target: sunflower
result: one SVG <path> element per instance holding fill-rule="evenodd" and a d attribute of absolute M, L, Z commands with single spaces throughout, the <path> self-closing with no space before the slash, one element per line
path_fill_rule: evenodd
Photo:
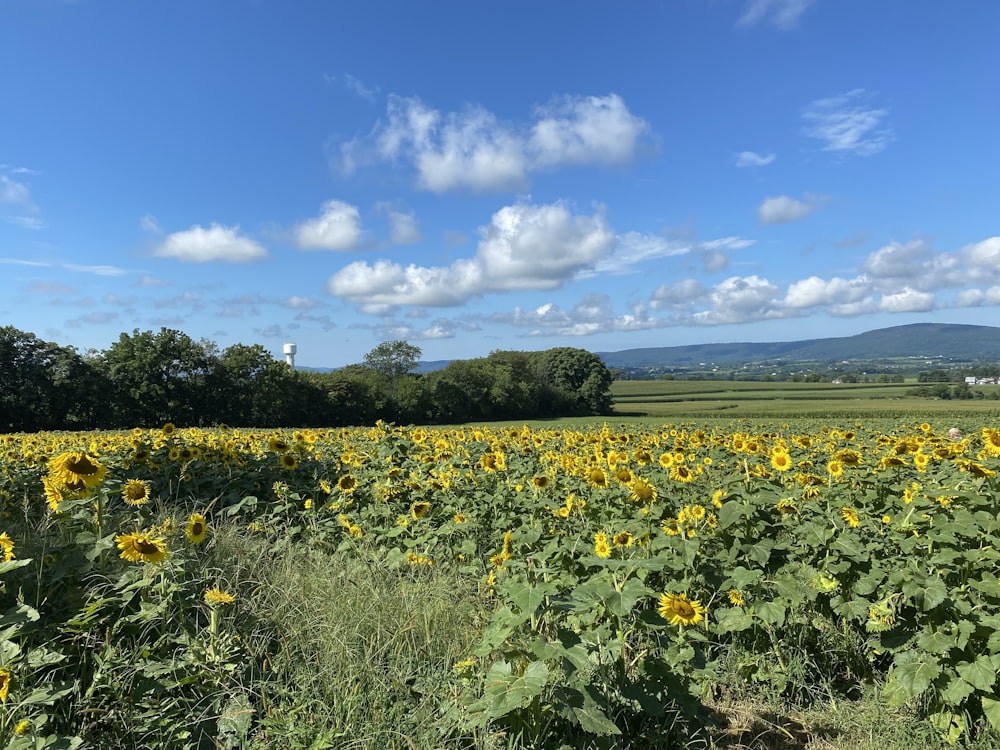
<path fill-rule="evenodd" d="M 235 595 L 223 590 L 217 586 L 206 591 L 204 595 L 204 601 L 211 606 L 226 605 L 235 601 Z"/>
<path fill-rule="evenodd" d="M 337 486 L 340 491 L 344 493 L 351 493 L 357 488 L 357 479 L 351 474 L 349 473 L 342 476 L 338 479 Z"/>
<path fill-rule="evenodd" d="M 673 454 L 670 451 L 662 453 L 659 457 L 659 463 L 662 467 L 666 469 L 670 469 L 673 464 L 674 460 Z"/>
<path fill-rule="evenodd" d="M 432 505 L 428 502 L 420 501 L 412 504 L 410 509 L 412 518 L 415 520 L 421 520 L 427 513 Z"/>
<path fill-rule="evenodd" d="M 623 547 L 630 547 L 633 545 L 634 541 L 633 535 L 627 531 L 621 531 L 613 536 L 612 540 L 616 546 Z"/>
<path fill-rule="evenodd" d="M 677 594 L 664 593 L 660 596 L 658 608 L 659 614 L 673 625 L 691 625 L 696 624 L 704 619 L 705 609 L 698 600 L 689 601 L 685 593 Z"/>
<path fill-rule="evenodd" d="M 853 528 L 857 528 L 861 526 L 860 518 L 856 510 L 848 505 L 841 508 L 841 514 L 847 524 Z"/>
<path fill-rule="evenodd" d="M 170 436 L 175 433 L 176 429 L 175 425 L 169 422 L 164 424 L 161 431 L 164 436 Z"/>
<path fill-rule="evenodd" d="M 93 488 L 102 482 L 108 470 L 101 464 L 99 460 L 79 451 L 63 452 L 49 462 L 49 475 L 51 479 L 63 488 L 73 492 L 77 492 Z"/>
<path fill-rule="evenodd" d="M 996 457 L 1000 456 L 1000 431 L 993 428 L 983 427 L 981 434 L 986 452 L 991 456 Z"/>
<path fill-rule="evenodd" d="M 135 479 L 128 479 L 125 483 L 122 489 L 122 498 L 125 503 L 131 506 L 137 507 L 146 504 L 150 498 L 150 486 L 147 481 Z"/>
<path fill-rule="evenodd" d="M 608 486 L 608 476 L 604 469 L 598 466 L 592 466 L 585 472 L 585 478 L 588 484 L 594 487 L 604 488 Z"/>
<path fill-rule="evenodd" d="M 770 464 L 775 470 L 784 472 L 789 470 L 792 465 L 791 457 L 786 451 L 780 450 L 776 450 L 772 452 L 770 459 Z"/>
<path fill-rule="evenodd" d="M 695 475 L 685 464 L 675 464 L 671 469 L 670 474 L 670 478 L 676 481 L 687 483 L 694 481 Z"/>
<path fill-rule="evenodd" d="M 606 534 L 602 532 L 598 532 L 595 536 L 595 554 L 601 558 L 608 558 L 611 554 L 611 548 Z"/>
<path fill-rule="evenodd" d="M 205 538 L 208 531 L 208 527 L 206 519 L 204 515 L 196 512 L 191 514 L 187 522 L 185 531 L 188 541 L 193 544 L 200 544 Z"/>
<path fill-rule="evenodd" d="M 456 524 L 462 524 L 466 523 L 468 519 L 464 514 L 460 513 L 456 513 L 453 518 L 453 519 Z"/>
<path fill-rule="evenodd" d="M 827 470 L 831 477 L 838 478 L 843 475 L 843 463 L 837 459 L 833 459 L 827 463 Z"/>
<path fill-rule="evenodd" d="M 4 562 L 14 559 L 14 543 L 6 531 L 2 533 L 0 533 L 0 556 L 2 556 Z"/>
<path fill-rule="evenodd" d="M 117 545 L 121 552 L 120 557 L 130 562 L 136 562 L 157 563 L 166 560 L 169 554 L 164 540 L 151 531 L 144 531 L 136 533 L 119 535 L 115 539 Z"/>
<path fill-rule="evenodd" d="M 268 450 L 277 453 L 285 453 L 291 449 L 291 445 L 277 437 L 271 437 L 268 441 Z"/>
<path fill-rule="evenodd" d="M 545 475 L 536 475 L 532 477 L 531 483 L 534 488 L 539 489 L 544 489 L 549 483 L 549 477 Z"/>
<path fill-rule="evenodd" d="M 6 702 L 11 684 L 12 676 L 11 672 L 5 668 L 0 668 L 0 702 Z"/>
<path fill-rule="evenodd" d="M 728 599 L 732 605 L 741 607 L 745 605 L 745 599 L 742 593 L 737 589 L 730 589 L 728 593 Z"/>
<path fill-rule="evenodd" d="M 288 453 L 282 453 L 279 460 L 280 465 L 283 469 L 290 470 L 295 469 L 298 465 L 297 459 L 292 455 Z"/>
<path fill-rule="evenodd" d="M 42 479 L 46 501 L 48 505 L 53 512 L 58 512 L 59 505 L 63 500 L 62 494 L 58 486 L 47 477 L 43 477 Z"/>
<path fill-rule="evenodd" d="M 640 477 L 636 477 L 629 484 L 630 496 L 634 501 L 644 503 L 653 503 L 657 498 L 657 491 L 655 485 Z"/>

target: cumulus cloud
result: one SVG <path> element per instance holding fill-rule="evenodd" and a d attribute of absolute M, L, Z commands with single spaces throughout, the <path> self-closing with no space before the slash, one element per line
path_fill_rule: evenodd
<path fill-rule="evenodd" d="M 757 209 L 759 223 L 766 225 L 771 225 L 789 223 L 802 219 L 816 210 L 818 204 L 815 199 L 807 196 L 804 202 L 785 195 L 773 197 L 767 197 Z"/>
<path fill-rule="evenodd" d="M 785 307 L 800 309 L 832 305 L 844 306 L 856 303 L 866 297 L 871 292 L 871 283 L 868 279 L 861 277 L 849 280 L 837 277 L 825 280 L 817 276 L 812 277 L 792 283 L 788 288 L 783 303 Z"/>
<path fill-rule="evenodd" d="M 752 151 L 742 151 L 736 158 L 735 166 L 740 168 L 765 166 L 771 164 L 776 158 L 776 154 L 772 153 L 762 155 Z"/>
<path fill-rule="evenodd" d="M 239 226 L 228 227 L 213 223 L 208 229 L 196 224 L 189 229 L 168 235 L 164 241 L 153 250 L 153 255 L 160 257 L 171 257 L 184 262 L 208 262 L 219 261 L 237 263 L 256 261 L 268 257 L 268 253 L 263 247 L 247 237 L 239 235 Z"/>
<path fill-rule="evenodd" d="M 909 312 L 925 312 L 935 309 L 935 295 L 928 292 L 922 292 L 906 287 L 900 293 L 883 295 L 880 302 L 880 309 L 894 313 Z"/>
<path fill-rule="evenodd" d="M 616 239 L 599 213 L 592 216 L 573 215 L 563 203 L 537 206 L 520 204 L 504 207 L 494 214 L 490 224 L 480 229 L 480 238 L 474 258 L 461 259 L 446 267 L 405 266 L 381 259 L 372 264 L 360 261 L 348 265 L 329 278 L 328 289 L 332 294 L 361 304 L 363 310 L 381 313 L 385 308 L 400 305 L 445 306 L 458 305 L 489 292 L 556 289 L 584 268 L 591 266 L 611 250 Z"/>
<path fill-rule="evenodd" d="M 822 150 L 868 156 L 875 154 L 883 150 L 894 137 L 892 129 L 882 125 L 889 113 L 889 109 L 872 105 L 873 95 L 864 89 L 859 88 L 837 96 L 816 100 L 806 107 L 803 113 L 806 134 L 823 142 Z"/>
<path fill-rule="evenodd" d="M 370 136 L 340 145 L 341 168 L 348 174 L 365 164 L 377 160 L 409 163 L 415 168 L 417 187 L 439 193 L 463 188 L 477 192 L 524 190 L 530 172 L 570 165 L 619 165 L 633 160 L 650 137 L 649 123 L 631 113 L 619 96 L 613 94 L 603 97 L 560 97 L 535 109 L 532 123 L 506 123 L 481 106 L 470 106 L 459 112 L 440 112 L 416 98 L 389 96 L 385 121 L 378 124 Z"/>
<path fill-rule="evenodd" d="M 538 119 L 532 127 L 527 147 L 533 164 L 542 167 L 591 164 L 611 165 L 628 163 L 634 159 L 639 148 L 649 133 L 649 123 L 630 112 L 620 97 L 614 94 L 604 97 L 562 97 L 536 109 Z"/>
<path fill-rule="evenodd" d="M 672 284 L 662 284 L 655 289 L 650 298 L 650 305 L 654 310 L 673 309 L 681 310 L 690 308 L 692 304 L 708 297 L 708 291 L 698 280 L 689 278 Z"/>
<path fill-rule="evenodd" d="M 814 0 L 747 0 L 744 6 L 744 10 L 737 24 L 743 26 L 751 26 L 761 23 L 768 23 L 782 30 L 790 30 L 796 26 L 800 18 L 807 8 L 813 4 Z"/>
<path fill-rule="evenodd" d="M 548 335 L 585 336 L 600 333 L 645 330 L 665 325 L 663 320 L 649 316 L 643 303 L 634 303 L 629 313 L 619 315 L 615 314 L 610 297 L 603 294 L 589 294 L 584 296 L 578 304 L 568 310 L 549 302 L 529 311 L 518 306 L 511 315 L 494 316 L 499 320 L 521 327 L 533 328 L 529 335 Z"/>
<path fill-rule="evenodd" d="M 298 225 L 294 231 L 297 245 L 304 249 L 319 249 L 341 251 L 351 250 L 357 247 L 361 236 L 361 225 L 360 214 L 356 206 L 337 200 L 329 200 L 322 207 L 320 216 L 308 220 Z"/>
<path fill-rule="evenodd" d="M 753 275 L 745 277 L 731 277 L 716 285 L 710 295 L 710 309 L 696 313 L 691 318 L 692 322 L 705 325 L 732 324 L 785 316 L 778 302 L 779 288 L 767 279 Z"/>

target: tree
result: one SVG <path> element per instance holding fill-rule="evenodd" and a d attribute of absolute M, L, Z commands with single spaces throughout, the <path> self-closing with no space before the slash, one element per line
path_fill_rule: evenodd
<path fill-rule="evenodd" d="M 392 378 L 403 376 L 415 370 L 422 352 L 420 348 L 405 341 L 398 340 L 383 342 L 365 355 L 364 364 L 382 375 Z"/>
<path fill-rule="evenodd" d="M 75 349 L 44 341 L 33 334 L 21 331 L 11 326 L 0 327 L 0 432 L 27 431 L 50 429 L 75 429 L 95 427 L 99 421 L 102 405 L 106 403 L 106 388 L 92 362 L 82 357 Z"/>
<path fill-rule="evenodd" d="M 549 389 L 549 398 L 555 413 L 567 413 L 576 415 L 605 414 L 610 412 L 612 401 L 610 390 L 613 380 L 609 369 L 597 355 L 582 349 L 567 347 L 560 347 L 536 353 L 534 358 L 536 371 L 542 385 Z"/>
<path fill-rule="evenodd" d="M 197 342 L 179 331 L 163 327 L 158 333 L 134 331 L 131 335 L 125 333 L 99 357 L 100 364 L 112 387 L 115 427 L 159 425 L 169 421 L 185 425 L 201 425 L 219 421 L 218 412 L 211 403 L 209 381 L 218 359 L 215 344 L 205 341 Z"/>

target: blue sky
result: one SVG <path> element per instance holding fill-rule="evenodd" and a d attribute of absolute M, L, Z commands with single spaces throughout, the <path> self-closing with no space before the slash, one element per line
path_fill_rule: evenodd
<path fill-rule="evenodd" d="M 405 339 L 421 347 L 425 360 L 479 357 L 498 349 L 534 350 L 570 345 L 594 351 L 728 341 L 773 341 L 844 335 L 912 322 L 996 324 L 1000 295 L 1000 122 L 995 35 L 1000 25 L 1000 3 L 927 0 L 740 0 L 431 2 L 250 0 L 175 1 L 5 0 L 0 4 L 0 322 L 82 350 L 107 348 L 124 331 L 170 328 L 226 345 L 260 343 L 280 357 L 283 343 L 296 341 L 302 366 L 337 366 L 357 362 L 381 340 Z"/>

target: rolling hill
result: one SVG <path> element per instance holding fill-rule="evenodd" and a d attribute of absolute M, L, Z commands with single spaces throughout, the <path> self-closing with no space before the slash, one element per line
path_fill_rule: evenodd
<path fill-rule="evenodd" d="M 953 324 L 920 323 L 879 329 L 847 337 L 823 338 L 786 342 L 704 344 L 630 349 L 614 352 L 596 352 L 610 368 L 665 367 L 689 367 L 707 364 L 726 366 L 767 361 L 795 361 L 828 362 L 906 358 L 939 359 L 949 361 L 1000 361 L 1000 327 Z"/>

